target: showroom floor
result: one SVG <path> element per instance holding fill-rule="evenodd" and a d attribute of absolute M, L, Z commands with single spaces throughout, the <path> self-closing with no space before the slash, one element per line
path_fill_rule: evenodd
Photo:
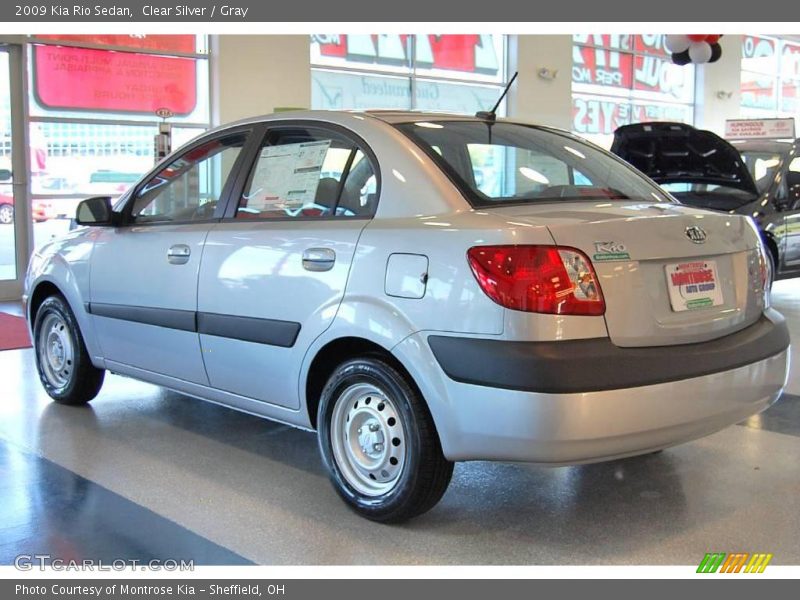
<path fill-rule="evenodd" d="M 404 526 L 381 526 L 358 518 L 345 507 L 326 480 L 313 435 L 116 376 L 108 376 L 102 393 L 89 407 L 73 408 L 52 404 L 37 381 L 32 350 L 0 351 L 0 372 L 3 393 L 0 399 L 0 564 L 10 564 L 17 554 L 45 553 L 64 558 L 118 559 L 194 558 L 197 564 L 674 564 L 697 564 L 707 551 L 773 552 L 773 564 L 800 564 L 800 371 L 794 367 L 784 399 L 761 415 L 702 440 L 652 455 L 597 465 L 550 469 L 521 465 L 474 463 L 457 465 L 451 487 L 440 504 L 429 513 Z M 800 339 L 800 280 L 776 283 L 773 304 L 787 316 L 794 339 Z M 0 310 L 19 311 L 18 305 L 2 304 Z"/>

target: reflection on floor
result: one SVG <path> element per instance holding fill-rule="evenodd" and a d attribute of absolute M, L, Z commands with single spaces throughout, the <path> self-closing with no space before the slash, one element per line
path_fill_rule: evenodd
<path fill-rule="evenodd" d="M 247 560 L 156 514 L 50 461 L 2 444 L 0 448 L 0 520 L 3 524 L 0 546 L 0 564 L 12 564 L 19 554 L 57 557 L 64 561 L 80 561 L 85 557 L 103 557 L 145 563 L 158 560 L 163 565 L 165 560 L 192 561 L 197 565 L 251 564 Z M 41 558 L 48 565 L 52 560 Z"/>
<path fill-rule="evenodd" d="M 800 378 L 793 369 L 786 398 L 763 414 L 707 438 L 653 455 L 595 465 L 549 469 L 525 465 L 482 463 L 458 464 L 450 489 L 435 510 L 408 524 L 390 527 L 373 524 L 350 513 L 331 488 L 320 463 L 314 435 L 115 376 L 108 377 L 103 392 L 89 407 L 74 408 L 51 404 L 38 383 L 31 350 L 0 352 L 0 378 L 4 383 L 0 404 L 0 563 L 10 563 L 15 555 L 47 549 L 50 554 L 111 559 L 128 556 L 181 558 L 191 548 L 197 562 L 291 564 L 697 564 L 705 552 L 741 550 L 774 553 L 773 564 L 800 564 Z M 776 283 L 775 306 L 788 316 L 794 339 L 800 339 L 800 286 L 794 282 Z M 99 530 L 98 540 L 84 533 Z"/>

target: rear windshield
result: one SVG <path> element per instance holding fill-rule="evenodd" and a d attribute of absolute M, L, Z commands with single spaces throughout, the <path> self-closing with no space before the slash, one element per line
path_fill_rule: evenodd
<path fill-rule="evenodd" d="M 480 121 L 436 121 L 399 124 L 398 128 L 425 150 L 453 180 L 474 207 L 486 207 L 537 202 L 588 200 L 637 200 L 649 202 L 672 202 L 661 190 L 616 158 L 573 137 L 537 127 L 501 122 L 492 124 Z"/>

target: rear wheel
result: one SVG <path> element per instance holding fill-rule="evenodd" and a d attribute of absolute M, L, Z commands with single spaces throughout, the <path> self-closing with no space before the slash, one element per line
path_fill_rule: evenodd
<path fill-rule="evenodd" d="M 444 458 L 432 419 L 422 398 L 401 373 L 379 357 L 367 357 L 348 361 L 337 367 L 323 390 L 318 415 L 320 449 L 335 488 L 342 498 L 359 514 L 369 519 L 382 522 L 399 522 L 426 512 L 438 502 L 446 490 L 452 475 L 453 463 Z"/>
<path fill-rule="evenodd" d="M 55 401 L 63 404 L 76 405 L 87 403 L 97 395 L 103 383 L 105 371 L 94 367 L 91 362 L 75 318 L 67 302 L 62 296 L 54 295 L 44 300 L 37 311 L 34 327 L 34 342 L 37 368 L 40 379 L 46 391 Z"/>
<path fill-rule="evenodd" d="M 0 224 L 9 224 L 13 223 L 14 215 L 14 206 L 7 204 L 2 204 L 0 207 Z"/>

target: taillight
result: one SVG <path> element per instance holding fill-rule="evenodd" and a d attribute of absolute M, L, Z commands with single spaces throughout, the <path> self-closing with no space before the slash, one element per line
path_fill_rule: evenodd
<path fill-rule="evenodd" d="M 468 250 L 468 261 L 481 288 L 492 300 L 506 308 L 529 312 L 571 315 L 604 315 L 605 305 L 597 277 L 589 259 L 579 250 L 572 248 L 538 245 L 527 245 L 521 246 L 505 245 L 501 246 L 476 246 Z"/>

